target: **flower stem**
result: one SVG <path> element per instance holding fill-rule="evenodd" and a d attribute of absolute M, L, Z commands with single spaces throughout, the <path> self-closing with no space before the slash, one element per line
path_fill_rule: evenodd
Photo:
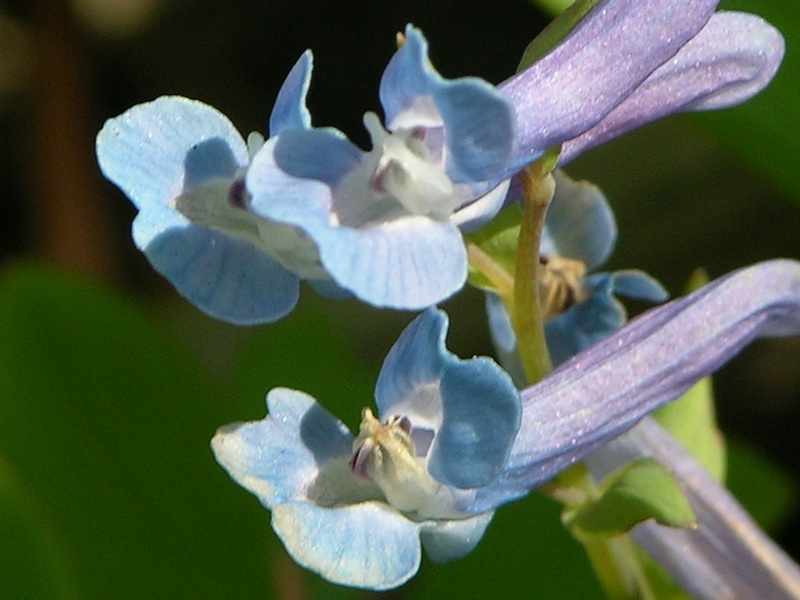
<path fill-rule="evenodd" d="M 534 163 L 523 170 L 520 174 L 524 196 L 524 204 L 515 264 L 513 300 L 509 309 L 513 326 L 517 336 L 519 356 L 529 384 L 540 380 L 552 370 L 552 366 L 544 334 L 544 322 L 540 296 L 539 273 L 539 249 L 546 211 L 555 189 L 555 183 L 551 174 L 544 168 L 542 163 Z"/>
<path fill-rule="evenodd" d="M 512 276 L 499 264 L 490 256 L 483 251 L 477 244 L 469 240 L 465 239 L 466 250 L 469 262 L 472 266 L 483 274 L 491 283 L 494 287 L 494 290 L 507 307 L 512 300 L 514 289 L 514 281 Z"/>
<path fill-rule="evenodd" d="M 544 328 L 544 313 L 541 296 L 539 251 L 546 212 L 555 190 L 555 181 L 551 173 L 554 161 L 542 160 L 527 167 L 520 173 L 524 203 L 514 268 L 513 291 L 510 298 L 500 295 L 509 312 L 518 343 L 518 352 L 528 383 L 537 383 L 553 369 L 546 343 Z M 655 596 L 637 555 L 636 548 L 629 536 L 624 535 L 606 539 L 582 540 L 591 563 L 608 598 L 615 600 L 654 600 Z M 568 505 L 587 501 L 597 496 L 598 491 L 587 470 L 580 464 L 561 474 L 543 492 L 563 501 Z M 470 252 L 470 261 L 476 265 L 481 258 Z M 488 268 L 480 269 L 497 285 Z M 504 279 L 503 291 L 507 289 Z"/>

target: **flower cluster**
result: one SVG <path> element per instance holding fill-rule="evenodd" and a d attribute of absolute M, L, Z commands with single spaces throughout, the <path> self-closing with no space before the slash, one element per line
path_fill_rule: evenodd
<path fill-rule="evenodd" d="M 335 583 L 380 590 L 396 587 L 417 573 L 422 549 L 437 562 L 465 555 L 478 543 L 496 510 L 586 458 L 598 481 L 634 458 L 655 457 L 679 479 L 693 476 L 695 464 L 653 433 L 647 414 L 674 399 L 756 337 L 800 334 L 800 263 L 778 260 L 744 269 L 629 322 L 617 295 L 662 302 L 668 294 L 653 278 L 637 270 L 591 273 L 609 258 L 617 233 L 612 210 L 597 187 L 572 181 L 559 168 L 584 151 L 666 114 L 731 106 L 759 92 L 774 76 L 783 55 L 783 38 L 770 24 L 748 13 L 714 12 L 717 2 L 599 0 L 586 12 L 562 17 L 569 25 L 534 41 L 525 54 L 521 71 L 496 87 L 476 77 L 444 79 L 431 64 L 424 35 L 410 24 L 381 78 L 379 93 L 384 118 L 370 111 L 362 118 L 373 148 L 363 151 L 337 129 L 313 126 L 306 102 L 313 64 L 310 50 L 301 56 L 282 85 L 270 116 L 268 138 L 253 132 L 246 140 L 220 111 L 194 100 L 171 95 L 134 107 L 106 123 L 96 139 L 100 169 L 136 204 L 133 239 L 154 266 L 193 304 L 211 316 L 239 325 L 273 322 L 288 314 L 298 302 L 300 280 L 332 299 L 352 296 L 374 306 L 423 311 L 402 333 L 383 364 L 375 390 L 376 414 L 366 407 L 356 436 L 309 395 L 282 387 L 269 392 L 265 419 L 221 427 L 211 445 L 222 468 L 272 512 L 272 526 L 294 560 Z M 689 487 L 689 501 L 699 516 L 700 530 L 688 538 L 637 524 L 636 537 L 688 589 L 713 598 L 710 586 L 696 582 L 731 572 L 746 550 L 755 575 L 734 589 L 779 590 L 795 584 L 796 567 L 784 560 L 758 562 L 759 552 L 781 557 L 780 551 L 744 533 L 726 546 L 712 543 L 727 524 L 706 502 L 736 506 L 718 486 Z M 488 286 L 486 311 L 504 370 L 489 358 L 458 359 L 445 348 L 447 317 L 433 306 L 458 292 L 468 280 L 471 242 L 463 236 L 493 223 L 502 210 L 518 211 L 511 262 L 536 268 L 506 271 L 490 248 L 477 268 L 489 280 L 509 279 L 516 308 L 509 314 L 510 297 Z M 530 381 L 523 352 L 538 339 L 517 319 L 521 309 L 537 316 L 543 343 L 535 349 L 559 367 L 541 381 Z M 677 554 L 679 545 L 710 550 L 688 570 Z M 531 176 L 548 208 L 535 220 L 527 192 Z M 778 562 L 789 575 L 774 577 Z M 537 244 L 523 245 L 533 229 Z"/>

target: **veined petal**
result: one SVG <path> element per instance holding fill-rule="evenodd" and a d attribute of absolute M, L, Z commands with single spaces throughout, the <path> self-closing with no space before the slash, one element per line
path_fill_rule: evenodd
<path fill-rule="evenodd" d="M 443 410 L 443 419 L 430 451 L 428 470 L 438 481 L 460 488 L 474 488 L 485 485 L 496 478 L 504 467 L 520 424 L 521 406 L 518 392 L 510 376 L 506 373 L 491 359 L 483 357 L 454 362 L 446 367 L 440 385 Z"/>
<path fill-rule="evenodd" d="M 680 483 L 697 518 L 697 527 L 693 529 L 678 529 L 660 526 L 652 522 L 641 523 L 633 529 L 632 536 L 694 599 L 715 600 L 722 597 L 746 600 L 760 600 L 764 598 L 800 598 L 800 569 L 757 525 L 726 489 L 721 486 L 653 419 L 645 418 L 631 430 L 588 457 L 586 462 L 596 480 L 631 461 L 645 457 L 653 458 L 673 473 Z"/>
<path fill-rule="evenodd" d="M 591 129 L 564 144 L 560 158 L 560 164 L 565 164 L 583 152 L 642 125 L 673 113 L 695 110 L 708 110 L 735 105 L 760 92 L 773 78 L 782 59 L 785 45 L 780 32 L 761 18 L 750 14 L 731 12 L 721 12 L 713 15 L 705 27 L 670 60 L 655 71 L 625 100 Z"/>
<path fill-rule="evenodd" d="M 482 537 L 493 516 L 494 512 L 488 512 L 467 519 L 444 521 L 428 521 L 422 523 L 420 531 L 420 539 L 428 557 L 435 562 L 443 562 L 462 557 L 473 550 Z"/>
<path fill-rule="evenodd" d="M 419 525 L 407 519 L 386 504 L 373 502 L 334 508 L 322 508 L 306 502 L 296 502 L 277 506 L 273 509 L 272 526 L 295 561 L 332 582 L 355 587 L 383 590 L 397 587 L 412 577 L 418 570 L 421 557 Z"/>
<path fill-rule="evenodd" d="M 610 255 L 616 242 L 617 230 L 613 213 L 603 193 L 595 186 L 587 182 L 574 181 L 558 169 L 554 174 L 556 181 L 555 193 L 547 211 L 545 223 L 546 238 L 542 242 L 540 253 L 546 256 L 557 255 L 563 257 L 582 261 L 589 270 L 593 270 L 604 263 Z"/>
<path fill-rule="evenodd" d="M 378 307 L 418 310 L 444 300 L 462 288 L 466 281 L 467 260 L 460 232 L 453 224 L 432 221 L 426 217 L 411 216 L 363 229 L 335 228 L 306 229 L 320 249 L 320 259 L 325 269 L 336 282 L 362 300 Z"/>
<path fill-rule="evenodd" d="M 237 171 L 247 166 L 248 154 L 245 142 L 227 118 L 210 106 L 181 97 L 161 97 L 149 103 L 138 105 L 106 123 L 97 137 L 97 156 L 102 172 L 125 193 L 140 211 L 133 223 L 133 237 L 136 244 L 146 255 L 155 269 L 167 278 L 184 297 L 210 316 L 237 324 L 253 324 L 275 321 L 291 311 L 296 304 L 299 292 L 299 280 L 247 240 L 192 223 L 175 209 L 176 198 L 182 194 L 214 181 L 234 180 Z"/>
<path fill-rule="evenodd" d="M 667 61 L 706 24 L 719 0 L 704 0 L 693 2 L 674 0 L 602 0 L 577 25 L 561 43 L 529 68 L 499 85 L 499 89 L 511 98 L 517 113 L 518 140 L 517 159 L 509 169 L 509 173 L 538 158 L 546 148 L 576 137 L 594 126 L 621 102 L 658 67 Z"/>
<path fill-rule="evenodd" d="M 650 311 L 632 321 L 620 331 L 571 359 L 538 384 L 523 391 L 522 423 L 505 472 L 496 481 L 481 489 L 470 508 L 474 512 L 485 512 L 524 494 L 562 469 L 576 462 L 631 427 L 650 411 L 676 398 L 698 380 L 712 372 L 756 337 L 800 334 L 800 263 L 787 260 L 775 260 L 749 267 L 717 280 L 690 295 Z"/>
<path fill-rule="evenodd" d="M 318 475 L 321 464 L 335 457 L 349 458 L 353 438 L 345 426 L 308 395 L 294 390 L 278 388 L 270 391 L 267 397 L 268 416 L 262 420 L 248 423 L 236 423 L 220 428 L 212 440 L 211 446 L 217 460 L 237 483 L 257 496 L 264 506 L 272 509 L 279 504 L 305 498 L 306 490 Z"/>
<path fill-rule="evenodd" d="M 249 325 L 276 321 L 290 312 L 297 303 L 299 295 L 299 279 L 250 242 L 214 230 L 189 223 L 177 213 L 170 211 L 162 213 L 148 211 L 139 213 L 133 224 L 134 239 L 146 255 L 154 268 L 172 283 L 178 292 L 206 314 L 234 324 Z"/>
<path fill-rule="evenodd" d="M 507 98 L 486 81 L 471 76 L 447 81 L 435 71 L 428 58 L 427 42 L 419 30 L 410 25 L 406 27 L 406 38 L 404 44 L 394 55 L 383 74 L 380 86 L 380 99 L 386 115 L 388 129 L 434 126 L 444 126 L 447 151 L 445 170 L 453 182 L 477 182 L 495 178 L 512 158 L 516 133 L 514 108 Z"/>
<path fill-rule="evenodd" d="M 176 96 L 168 96 L 135 106 L 116 118 L 108 120 L 97 136 L 96 147 L 98 162 L 104 175 L 121 189 L 140 211 L 153 210 L 174 211 L 171 201 L 185 190 L 187 175 L 187 156 L 193 148 L 210 140 L 215 149 L 214 156 L 223 158 L 222 163 L 211 160 L 198 160 L 191 164 L 189 183 L 194 186 L 205 178 L 227 175 L 232 177 L 236 169 L 247 165 L 248 155 L 245 142 L 227 117 L 213 108 L 200 102 Z"/>
<path fill-rule="evenodd" d="M 313 61 L 311 50 L 306 50 L 295 64 L 282 85 L 277 96 L 270 118 L 269 131 L 271 136 L 276 136 L 288 129 L 308 129 L 311 125 L 311 117 L 306 105 L 306 98 L 310 84 Z"/>

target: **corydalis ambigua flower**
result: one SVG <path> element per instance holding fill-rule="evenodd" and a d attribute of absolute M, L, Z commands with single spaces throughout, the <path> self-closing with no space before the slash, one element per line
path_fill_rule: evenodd
<path fill-rule="evenodd" d="M 375 390 L 378 418 L 364 408 L 359 435 L 354 439 L 346 427 L 309 396 L 292 390 L 274 389 L 267 395 L 268 415 L 261 421 L 230 425 L 219 430 L 211 443 L 217 460 L 239 484 L 251 491 L 272 511 L 272 526 L 294 559 L 332 581 L 352 586 L 384 589 L 398 586 L 416 573 L 421 558 L 420 541 L 430 558 L 441 561 L 464 555 L 478 543 L 493 514 L 490 510 L 479 514 L 466 511 L 480 487 L 490 483 L 501 472 L 519 424 L 520 411 L 519 396 L 510 378 L 489 358 L 460 360 L 445 349 L 446 315 L 430 308 L 409 325 L 389 352 L 381 371 Z"/>
<path fill-rule="evenodd" d="M 276 240 L 265 240 L 259 235 L 256 217 L 248 211 L 243 179 L 251 157 L 265 142 L 261 135 L 253 132 L 246 142 L 226 117 L 208 105 L 178 96 L 167 96 L 132 108 L 116 118 L 108 120 L 97 137 L 96 152 L 102 172 L 127 195 L 139 211 L 133 223 L 133 238 L 155 269 L 167 278 L 184 297 L 209 315 L 238 325 L 275 321 L 294 309 L 299 293 L 299 278 L 280 264 L 271 248 Z M 275 135 L 289 129 L 310 127 L 310 116 L 304 104 L 313 63 L 310 52 L 305 52 L 293 67 L 279 93 L 270 118 L 270 134 Z"/>
<path fill-rule="evenodd" d="M 376 589 L 394 588 L 413 575 L 419 563 L 419 537 L 430 556 L 439 559 L 456 558 L 476 545 L 494 509 L 523 495 L 634 426 L 645 414 L 681 395 L 693 383 L 716 369 L 755 337 L 800 334 L 800 262 L 774 261 L 744 269 L 636 318 L 616 334 L 574 357 L 539 383 L 523 391 L 521 424 L 515 437 L 517 403 L 510 379 L 487 360 L 459 361 L 443 350 L 444 316 L 428 310 L 401 337 L 384 364 L 375 393 L 383 425 L 368 417 L 354 448 L 351 434 L 309 396 L 289 390 L 275 390 L 268 397 L 270 414 L 264 421 L 223 427 L 211 442 L 218 460 L 239 483 L 254 493 L 273 512 L 273 526 L 295 560 L 335 582 Z M 373 479 L 364 483 L 351 476 L 351 469 L 371 475 L 365 448 L 387 448 L 371 435 L 388 427 L 390 444 L 415 442 L 428 474 L 445 485 L 440 492 L 420 494 L 400 511 L 385 501 L 397 491 Z M 509 434 L 513 439 L 509 456 L 505 461 Z M 415 516 L 410 505 L 426 507 Z M 399 503 L 409 501 L 401 491 Z"/>
<path fill-rule="evenodd" d="M 386 128 L 374 113 L 364 115 L 364 123 L 371 136 L 373 149 L 364 153 L 335 129 L 291 130 L 268 142 L 255 157 L 246 179 L 253 212 L 264 218 L 263 226 L 268 231 L 276 225 L 296 227 L 296 247 L 289 246 L 283 256 L 284 264 L 297 263 L 297 270 L 309 262 L 309 255 L 295 248 L 310 249 L 320 279 L 328 276 L 336 285 L 370 304 L 403 309 L 421 309 L 443 300 L 463 287 L 467 272 L 467 260 L 459 226 L 492 218 L 502 204 L 509 183 L 500 177 L 513 156 L 515 140 L 514 112 L 509 100 L 485 81 L 470 76 L 447 81 L 434 70 L 427 56 L 427 44 L 420 31 L 408 25 L 405 40 L 387 66 L 380 83 L 380 98 L 385 114 Z"/>

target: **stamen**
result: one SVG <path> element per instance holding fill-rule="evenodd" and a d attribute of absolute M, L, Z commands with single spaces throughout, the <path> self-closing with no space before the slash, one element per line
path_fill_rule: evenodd
<path fill-rule="evenodd" d="M 372 413 L 368 407 L 362 410 L 362 420 L 358 437 L 354 440 L 353 451 L 350 461 L 350 468 L 356 476 L 372 480 L 381 490 L 389 503 L 399 510 L 406 512 L 419 512 L 427 510 L 436 500 L 441 485 L 434 481 L 426 469 L 423 458 L 417 456 L 414 442 L 411 436 L 412 425 L 409 419 L 403 416 L 394 416 L 382 424 Z"/>
<path fill-rule="evenodd" d="M 558 256 L 548 257 L 540 256 L 540 274 L 541 296 L 543 314 L 545 321 L 564 312 L 582 300 L 584 295 L 581 284 L 582 279 L 586 273 L 586 266 L 582 261 L 563 258 Z"/>

